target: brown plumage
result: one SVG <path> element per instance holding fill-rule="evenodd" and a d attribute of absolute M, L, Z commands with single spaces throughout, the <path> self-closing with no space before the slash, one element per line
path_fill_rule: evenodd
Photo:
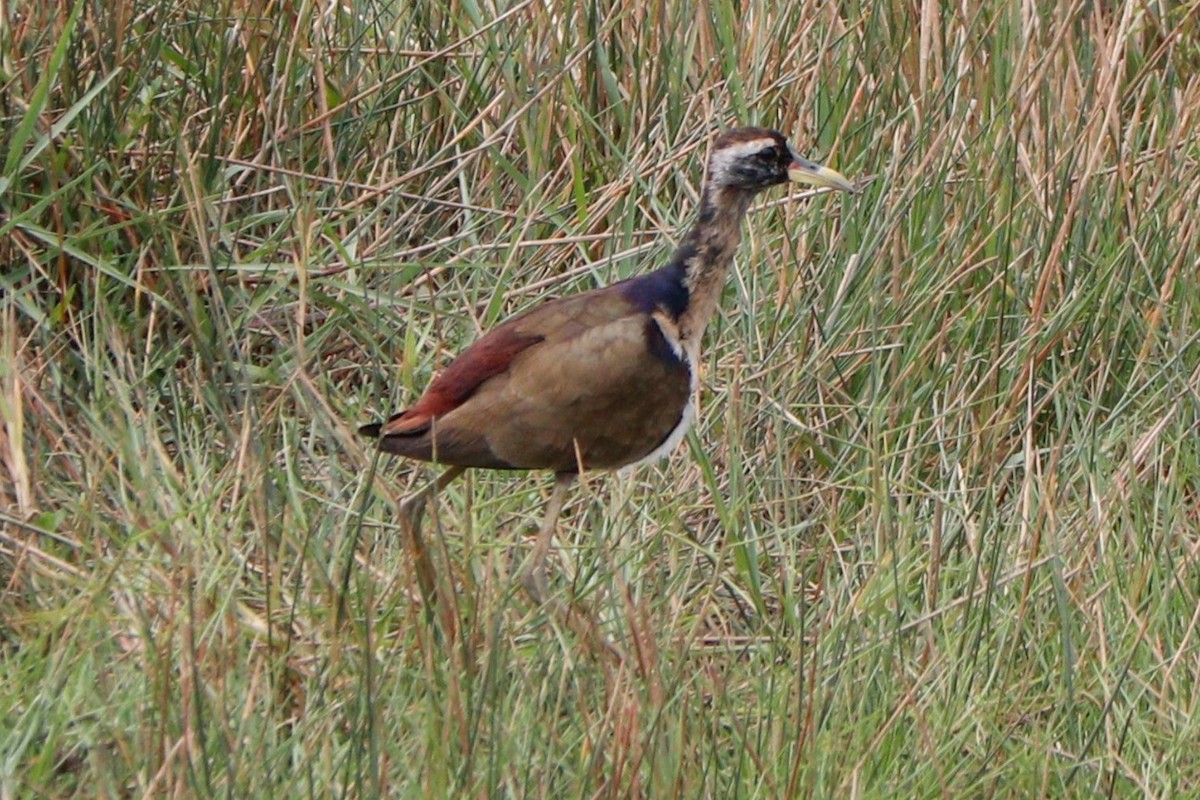
<path fill-rule="evenodd" d="M 789 180 L 850 191 L 853 187 L 840 174 L 799 157 L 777 131 L 742 127 L 722 134 L 713 142 L 698 218 L 665 268 L 597 290 L 549 301 L 493 329 L 454 360 L 431 384 L 413 406 L 384 423 L 364 426 L 361 433 L 378 438 L 383 451 L 451 466 L 436 485 L 443 485 L 467 467 L 551 470 L 560 476 L 550 505 L 555 518 L 570 480 L 580 469 L 614 469 L 666 454 L 676 445 L 691 422 L 700 339 L 718 303 L 740 234 L 741 224 L 755 193 Z M 548 512 L 533 561 L 544 559 L 555 521 Z M 419 494 L 405 510 L 416 516 L 425 493 Z M 541 588 L 540 562 L 530 571 Z"/>
<path fill-rule="evenodd" d="M 459 356 L 431 384 L 414 406 L 380 427 L 381 446 L 385 451 L 450 465 L 504 469 L 546 469 L 558 472 L 577 472 L 580 466 L 602 469 L 621 467 L 648 455 L 676 425 L 690 394 L 689 372 L 677 357 L 663 358 L 655 351 L 671 349 L 652 317 L 631 309 L 627 300 L 611 287 L 545 304 L 494 329 Z"/>

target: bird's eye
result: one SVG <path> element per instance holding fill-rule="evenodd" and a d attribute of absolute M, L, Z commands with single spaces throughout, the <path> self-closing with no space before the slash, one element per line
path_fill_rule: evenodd
<path fill-rule="evenodd" d="M 755 156 L 758 160 L 768 162 L 775 162 L 778 158 L 778 153 L 776 147 L 768 147 L 756 153 Z"/>

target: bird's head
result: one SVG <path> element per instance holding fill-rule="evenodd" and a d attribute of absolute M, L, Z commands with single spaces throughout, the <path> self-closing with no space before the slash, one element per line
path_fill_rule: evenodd
<path fill-rule="evenodd" d="M 796 153 L 781 133 L 769 129 L 746 127 L 729 130 L 720 135 L 715 142 L 709 159 L 708 180 L 715 189 L 727 188 L 753 193 L 788 181 L 854 192 L 854 186 L 838 172 L 806 159 Z"/>

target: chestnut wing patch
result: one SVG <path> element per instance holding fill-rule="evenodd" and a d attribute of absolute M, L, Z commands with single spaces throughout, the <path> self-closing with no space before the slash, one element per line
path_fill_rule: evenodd
<path fill-rule="evenodd" d="M 392 417 L 378 429 L 377 435 L 415 435 L 427 430 L 433 418 L 444 415 L 468 400 L 483 383 L 507 370 L 516 356 L 528 348 L 544 340 L 543 335 L 522 333 L 513 325 L 504 325 L 495 329 L 469 347 L 435 378 L 414 406 Z"/>

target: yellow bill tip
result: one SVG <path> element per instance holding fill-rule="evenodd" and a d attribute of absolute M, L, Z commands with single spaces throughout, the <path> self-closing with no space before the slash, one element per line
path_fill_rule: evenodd
<path fill-rule="evenodd" d="M 788 176 L 791 181 L 821 188 L 827 188 L 850 192 L 855 192 L 855 186 L 850 181 L 837 171 L 806 159 L 793 156 L 793 162 L 788 171 Z"/>

